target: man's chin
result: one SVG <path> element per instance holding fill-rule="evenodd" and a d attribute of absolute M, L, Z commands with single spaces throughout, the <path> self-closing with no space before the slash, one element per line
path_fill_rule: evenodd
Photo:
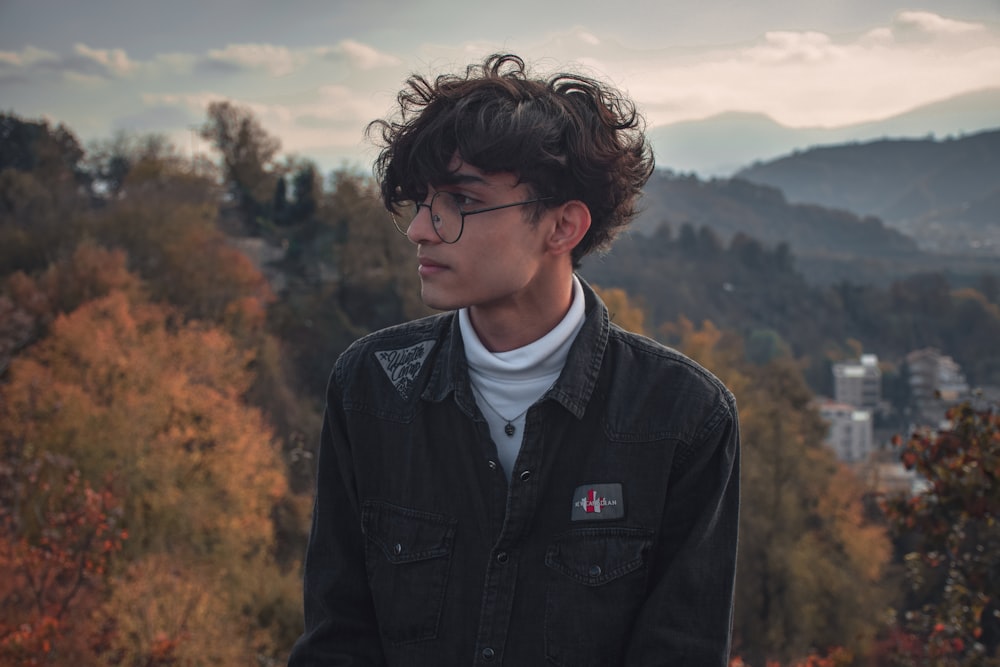
<path fill-rule="evenodd" d="M 438 294 L 434 294 L 432 290 L 422 289 L 421 294 L 421 299 L 426 307 L 443 312 L 444 311 L 456 310 L 462 306 Z"/>

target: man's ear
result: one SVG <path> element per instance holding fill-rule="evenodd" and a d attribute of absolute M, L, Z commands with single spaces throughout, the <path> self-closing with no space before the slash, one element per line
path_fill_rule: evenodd
<path fill-rule="evenodd" d="M 591 223 L 591 215 L 589 209 L 581 200 L 569 200 L 555 209 L 556 219 L 548 238 L 548 249 L 555 254 L 569 254 L 580 242 L 589 230 Z"/>

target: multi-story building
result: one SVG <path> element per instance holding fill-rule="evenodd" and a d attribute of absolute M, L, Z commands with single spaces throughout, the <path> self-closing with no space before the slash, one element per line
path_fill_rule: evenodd
<path fill-rule="evenodd" d="M 820 403 L 818 407 L 821 415 L 830 425 L 825 443 L 833 449 L 840 460 L 850 463 L 862 462 L 868 459 L 874 447 L 872 412 L 867 409 L 861 408 L 842 402 L 828 400 Z"/>
<path fill-rule="evenodd" d="M 950 356 L 944 355 L 934 348 L 926 348 L 909 353 L 906 358 L 909 376 L 909 383 L 912 400 L 917 410 L 916 418 L 922 422 L 936 425 L 943 421 L 946 408 L 968 397 L 970 388 L 960 367 Z"/>
<path fill-rule="evenodd" d="M 834 401 L 865 409 L 873 413 L 879 410 L 881 402 L 881 370 L 879 369 L 877 356 L 873 354 L 866 354 L 860 356 L 860 361 L 842 362 L 833 365 L 834 387 Z"/>
<path fill-rule="evenodd" d="M 958 400 L 969 392 L 969 386 L 960 367 L 950 356 L 943 355 L 935 348 L 926 348 L 909 353 L 906 359 L 909 372 L 909 379 L 911 394 L 916 401 L 938 399 L 949 401 Z"/>

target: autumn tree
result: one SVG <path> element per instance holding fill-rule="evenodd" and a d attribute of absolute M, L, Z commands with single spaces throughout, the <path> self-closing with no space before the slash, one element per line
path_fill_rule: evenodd
<path fill-rule="evenodd" d="M 995 556 L 1000 552 L 1000 484 L 1000 414 L 995 406 L 978 408 L 967 402 L 948 410 L 949 426 L 942 430 L 919 429 L 900 445 L 903 465 L 916 472 L 923 485 L 915 495 L 885 499 L 885 509 L 899 538 L 910 547 L 905 559 L 909 589 L 908 604 L 898 611 L 899 632 L 892 636 L 889 648 L 897 666 L 965 667 L 975 665 L 1000 665 L 1000 574 Z"/>
<path fill-rule="evenodd" d="M 603 289 L 597 286 L 593 286 L 596 291 L 608 309 L 612 322 L 629 331 L 643 335 L 648 335 L 645 323 L 645 311 L 631 299 L 625 290 L 618 288 Z"/>
<path fill-rule="evenodd" d="M 797 366 L 790 358 L 777 358 L 759 367 L 744 362 L 740 339 L 707 323 L 699 329 L 684 320 L 667 328 L 667 335 L 685 352 L 718 374 L 735 393 L 740 411 L 742 453 L 740 538 L 734 626 L 734 650 L 751 665 L 764 665 L 767 660 L 786 662 L 839 646 L 860 656 L 872 642 L 885 600 L 879 583 L 891 549 L 882 529 L 868 520 L 862 504 L 864 489 L 822 444 L 826 428 L 811 403 L 813 398 Z"/>
<path fill-rule="evenodd" d="M 115 199 L 125 194 L 126 181 L 133 172 L 140 171 L 151 165 L 162 164 L 169 164 L 174 172 L 206 172 L 209 166 L 193 158 L 182 158 L 176 148 L 165 136 L 157 134 L 133 134 L 119 131 L 112 139 L 90 143 L 83 162 L 95 184 L 95 195 L 105 199 Z"/>
<path fill-rule="evenodd" d="M 166 558 L 182 571 L 205 572 L 212 585 L 204 590 L 227 602 L 219 623 L 236 623 L 243 652 L 274 654 L 295 635 L 288 627 L 298 617 L 295 572 L 282 572 L 274 562 L 273 510 L 286 493 L 286 485 L 278 450 L 259 411 L 248 406 L 242 398 L 251 383 L 251 356 L 221 330 L 178 317 L 175 311 L 115 291 L 56 318 L 47 337 L 13 359 L 8 370 L 9 381 L 0 388 L 0 439 L 11 442 L 29 442 L 38 451 L 57 456 L 73 456 L 83 479 L 92 483 L 114 473 L 116 495 L 121 499 L 122 521 L 130 534 L 122 555 L 134 564 L 150 558 Z M 131 581 L 125 573 L 105 611 L 109 619 L 134 615 L 134 605 L 146 604 L 138 593 L 130 594 L 121 589 Z M 178 627 L 178 618 L 163 616 L 143 628 L 149 635 L 142 641 L 120 635 L 111 643 L 119 648 L 153 646 L 159 633 Z M 190 624 L 188 641 L 216 630 L 201 624 Z M 168 607 L 162 613 L 183 613 L 183 608 Z"/>
<path fill-rule="evenodd" d="M 273 296 L 264 276 L 245 254 L 232 245 L 216 224 L 219 192 L 209 176 L 191 172 L 182 164 L 171 161 L 144 160 L 133 165 L 122 186 L 123 196 L 108 204 L 89 218 L 89 232 L 106 246 L 125 249 L 131 270 L 144 279 L 152 299 L 167 302 L 180 309 L 186 317 L 227 325 L 233 331 L 262 326 L 266 304 Z"/>
<path fill-rule="evenodd" d="M 70 458 L 34 452 L 29 442 L 4 437 L 0 444 L 0 571 L 5 574 L 0 579 L 0 663 L 7 665 L 85 664 L 90 661 L 92 643 L 99 640 L 101 632 L 97 611 L 104 598 L 109 567 L 128 534 L 121 527 L 121 511 L 108 480 L 96 489 L 83 479 Z"/>
<path fill-rule="evenodd" d="M 89 300 L 104 296 L 115 290 L 134 296 L 141 295 L 143 288 L 139 280 L 127 270 L 125 254 L 120 251 L 109 251 L 89 242 L 84 242 L 77 247 L 73 254 L 51 265 L 35 279 L 18 270 L 0 282 L 0 374 L 5 370 L 12 356 L 44 336 L 48 327 L 58 314 L 70 312 Z"/>

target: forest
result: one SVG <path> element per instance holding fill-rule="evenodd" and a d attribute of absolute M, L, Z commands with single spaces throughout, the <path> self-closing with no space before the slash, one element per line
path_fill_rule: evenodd
<path fill-rule="evenodd" d="M 212 156 L 184 155 L 160 137 L 120 135 L 84 148 L 69 127 L 0 113 L 0 572 L 0 665 L 281 665 L 301 629 L 301 575 L 325 382 L 339 352 L 365 332 L 428 313 L 420 301 L 411 246 L 395 231 L 369 177 L 346 170 L 325 175 L 307 158 L 287 155 L 249 110 L 222 101 L 211 105 L 199 133 L 215 147 Z M 885 287 L 856 283 L 813 284 L 800 273 L 791 247 L 669 219 L 651 232 L 621 237 L 612 253 L 586 262 L 581 274 L 598 288 L 618 324 L 676 347 L 714 371 L 738 397 L 743 444 L 742 509 L 732 665 L 756 667 L 862 665 L 1000 665 L 997 590 L 1000 430 L 996 406 L 963 404 L 952 409 L 950 431 L 902 430 L 892 445 L 895 456 L 924 479 L 926 491 L 911 497 L 878 497 L 822 444 L 826 429 L 813 400 L 828 389 L 830 363 L 871 350 L 886 361 L 887 393 L 900 408 L 908 401 L 898 367 L 907 351 L 935 345 L 955 357 L 976 384 L 1000 384 L 1000 282 L 986 272 L 972 285 L 953 285 L 942 272 L 915 274 Z"/>

